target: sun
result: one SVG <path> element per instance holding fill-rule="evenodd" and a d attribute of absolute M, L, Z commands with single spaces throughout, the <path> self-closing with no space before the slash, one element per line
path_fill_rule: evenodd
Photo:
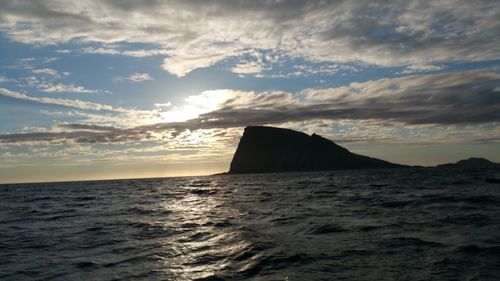
<path fill-rule="evenodd" d="M 226 89 L 220 90 L 211 90 L 205 91 L 198 95 L 189 96 L 184 100 L 186 104 L 179 106 L 170 106 L 164 111 L 159 113 L 163 121 L 168 123 L 173 122 L 181 122 L 197 118 L 202 114 L 210 112 L 221 108 L 223 104 L 234 96 L 234 91 Z"/>

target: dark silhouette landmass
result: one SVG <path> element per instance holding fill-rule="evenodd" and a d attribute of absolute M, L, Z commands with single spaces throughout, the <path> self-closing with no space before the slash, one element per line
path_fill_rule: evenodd
<path fill-rule="evenodd" d="M 433 168 L 443 170 L 450 170 L 457 174 L 461 174 L 464 173 L 470 175 L 476 175 L 473 177 L 478 177 L 478 173 L 483 176 L 486 170 L 494 173 L 489 175 L 487 172 L 488 177 L 484 179 L 486 183 L 491 183 L 496 184 L 500 183 L 500 178 L 498 178 L 497 173 L 500 169 L 500 163 L 495 163 L 483 158 L 470 158 L 462 160 L 455 163 L 451 163 L 439 165 Z M 460 180 L 454 183 L 462 184 L 467 182 Z"/>
<path fill-rule="evenodd" d="M 366 156 L 355 154 L 327 139 L 315 134 L 310 135 L 292 130 L 280 128 L 259 126 L 250 126 L 245 128 L 244 132 L 237 149 L 233 157 L 228 174 L 284 172 L 313 171 L 349 169 L 366 169 L 395 168 L 408 167 L 405 166 Z"/>
<path fill-rule="evenodd" d="M 495 163 L 483 158 L 470 158 L 462 160 L 461 160 L 455 163 L 451 163 L 439 165 L 438 164 L 437 168 L 454 168 L 475 169 L 497 168 L 499 168 L 500 170 L 500 163 Z"/>

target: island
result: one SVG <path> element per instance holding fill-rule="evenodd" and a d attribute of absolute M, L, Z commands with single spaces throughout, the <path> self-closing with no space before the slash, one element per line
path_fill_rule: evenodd
<path fill-rule="evenodd" d="M 333 170 L 350 169 L 365 169 L 398 168 L 407 167 L 407 166 L 353 153 L 330 140 L 315 134 L 310 135 L 289 129 L 263 126 L 247 126 L 244 131 L 230 165 L 229 174 L 262 173 Z"/>
<path fill-rule="evenodd" d="M 470 158 L 462 160 L 461 160 L 455 163 L 452 163 L 442 164 L 435 167 L 440 168 L 453 168 L 472 169 L 476 169 L 480 170 L 492 168 L 500 169 L 500 164 L 492 162 L 486 159 L 482 158 L 472 157 L 474 158 Z"/>

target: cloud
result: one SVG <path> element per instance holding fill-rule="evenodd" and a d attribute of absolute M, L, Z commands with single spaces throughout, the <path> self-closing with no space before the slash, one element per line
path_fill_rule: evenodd
<path fill-rule="evenodd" d="M 104 90 L 100 90 L 88 89 L 82 86 L 77 86 L 73 84 L 66 85 L 61 83 L 42 82 L 36 86 L 41 91 L 51 93 L 109 93 L 109 91 Z"/>
<path fill-rule="evenodd" d="M 199 68 L 203 68 L 211 66 L 224 59 L 235 55 L 234 50 L 220 50 L 216 47 L 208 48 L 204 50 L 196 50 L 201 48 L 197 47 L 189 50 L 179 50 L 163 60 L 162 67 L 168 72 L 174 74 L 179 77 L 183 77 L 192 71 Z"/>
<path fill-rule="evenodd" d="M 45 104 L 49 104 L 62 106 L 79 109 L 99 111 L 104 110 L 109 111 L 124 112 L 128 110 L 120 107 L 114 107 L 107 105 L 74 99 L 49 98 L 47 97 L 37 97 L 26 95 L 26 94 L 8 90 L 4 88 L 0 88 L 0 95 L 6 96 L 12 98 L 29 101 Z"/>
<path fill-rule="evenodd" d="M 497 41 L 499 27 L 500 5 L 495 1 L 475 1 L 459 0 L 437 1 L 372 1 L 368 4 L 357 1 L 277 1 L 259 0 L 253 1 L 201 0 L 143 1 L 132 3 L 128 1 L 96 1 L 60 2 L 56 5 L 50 0 L 25 2 L 11 1 L 4 2 L 0 14 L 0 29 L 11 40 L 31 44 L 56 44 L 70 42 L 95 46 L 83 48 L 83 52 L 137 56 L 164 55 L 163 68 L 176 76 L 183 76 L 196 69 L 210 66 L 231 57 L 239 57 L 250 50 L 262 50 L 274 52 L 280 56 L 298 57 L 315 62 L 358 63 L 386 66 L 428 65 L 451 61 L 476 61 L 498 59 L 500 52 Z M 126 45 L 128 43 L 149 46 L 141 50 L 124 50 L 111 46 L 115 44 Z M 237 71 L 242 69 L 235 65 Z"/>
<path fill-rule="evenodd" d="M 16 99 L 50 105 L 56 105 L 77 110 L 66 112 L 56 112 L 52 115 L 58 115 L 64 117 L 70 116 L 77 117 L 84 122 L 101 126 L 110 126 L 129 127 L 156 123 L 162 121 L 160 114 L 157 109 L 149 110 L 142 110 L 131 108 L 127 108 L 98 103 L 73 99 L 54 98 L 44 97 L 37 97 L 14 91 L 9 90 L 4 88 L 0 88 L 0 95 Z M 49 111 L 42 111 L 39 113 L 51 115 Z"/>
<path fill-rule="evenodd" d="M 188 97 L 185 101 L 186 105 L 173 106 L 168 103 L 152 111 L 134 111 L 129 109 L 106 107 L 76 100 L 51 99 L 30 97 L 0 88 L 0 94 L 16 98 L 86 109 L 94 108 L 100 106 L 104 110 L 122 112 L 127 120 L 133 120 L 147 114 L 149 119 L 159 121 L 137 126 L 121 128 L 92 124 L 71 124 L 59 125 L 58 130 L 64 129 L 72 131 L 32 134 L 0 135 L 0 142 L 11 143 L 34 141 L 75 141 L 80 143 L 117 142 L 148 140 L 160 140 L 166 136 L 175 135 L 186 130 L 239 128 L 250 125 L 297 125 L 323 121 L 322 125 L 348 123 L 351 127 L 342 138 L 356 140 L 375 138 L 379 139 L 396 136 L 403 131 L 408 131 L 406 139 L 424 139 L 418 136 L 425 135 L 427 128 L 439 128 L 441 134 L 446 133 L 440 140 L 453 140 L 454 136 L 464 140 L 478 134 L 474 129 L 481 130 L 482 139 L 486 136 L 491 141 L 500 141 L 500 133 L 496 124 L 500 121 L 500 73 L 484 70 L 475 71 L 427 75 L 416 75 L 397 78 L 390 78 L 360 83 L 352 83 L 345 87 L 322 89 L 309 89 L 297 94 L 276 91 L 263 93 L 229 90 L 206 91 L 198 95 Z M 454 126 L 456 133 L 446 132 L 448 126 Z M 361 132 L 373 132 L 368 135 Z"/>
<path fill-rule="evenodd" d="M 59 72 L 57 70 L 49 68 L 45 68 L 41 69 L 32 69 L 32 72 L 36 74 L 43 75 L 51 76 L 55 78 L 60 78 L 61 76 Z"/>
<path fill-rule="evenodd" d="M 34 60 L 30 58 L 31 59 L 22 59 L 19 67 L 23 69 L 31 70 L 32 73 L 37 74 L 34 76 L 22 77 L 17 80 L 17 82 L 23 82 L 20 86 L 26 86 L 30 87 L 35 88 L 43 92 L 52 93 L 77 93 L 81 94 L 102 93 L 112 93 L 108 90 L 94 89 L 89 89 L 83 86 L 79 86 L 72 84 L 54 83 L 52 81 L 61 79 L 62 75 L 67 76 L 71 74 L 68 72 L 60 72 L 57 70 L 50 68 L 36 68 L 30 63 Z"/>
<path fill-rule="evenodd" d="M 53 62 L 58 60 L 60 58 L 56 57 L 45 57 L 42 61 L 42 63 L 47 64 L 49 64 Z"/>
<path fill-rule="evenodd" d="M 263 69 L 262 63 L 257 61 L 247 61 L 236 64 L 231 70 L 233 73 L 242 74 L 249 74 L 260 73 Z"/>
<path fill-rule="evenodd" d="M 146 57 L 160 55 L 165 55 L 169 53 L 169 51 L 164 49 L 135 49 L 129 50 L 125 49 L 125 50 L 118 46 L 108 46 L 104 47 L 100 47 L 96 48 L 94 47 L 90 47 L 82 48 L 80 51 L 87 54 L 113 55 L 120 55 L 134 57 L 139 57 L 137 58 Z M 69 50 L 58 50 L 59 53 L 63 51 L 69 53 Z"/>
<path fill-rule="evenodd" d="M 147 135 L 143 135 L 136 132 L 116 133 L 120 131 L 108 131 L 102 130 L 98 131 L 86 130 L 81 130 L 77 131 L 57 132 L 26 133 L 1 135 L 1 143 L 40 143 L 49 142 L 57 144 L 82 143 L 116 143 L 120 142 L 143 141 L 147 140 Z"/>
<path fill-rule="evenodd" d="M 91 54 L 100 54 L 113 55 L 117 55 L 121 53 L 119 51 L 112 48 L 105 48 L 101 47 L 97 48 L 91 47 L 87 47 L 80 50 L 84 53 Z"/>
<path fill-rule="evenodd" d="M 310 89 L 303 92 L 301 98 L 288 93 L 276 92 L 269 94 L 242 93 L 222 104 L 220 109 L 201 115 L 199 121 L 205 125 L 211 124 L 219 126 L 237 126 L 271 124 L 318 119 L 338 120 L 342 119 L 359 120 L 379 120 L 390 124 L 396 122 L 409 125 L 428 124 L 469 124 L 493 122 L 500 122 L 500 73 L 486 71 L 452 73 L 376 80 L 362 83 L 353 83 L 345 87 L 325 89 Z"/>
<path fill-rule="evenodd" d="M 121 52 L 121 55 L 135 57 L 146 57 L 159 55 L 163 55 L 168 54 L 169 51 L 168 50 L 160 49 L 140 49 L 136 50 L 125 50 Z"/>
<path fill-rule="evenodd" d="M 151 74 L 145 73 L 137 73 L 137 72 L 125 77 L 118 77 L 114 79 L 117 81 L 121 81 L 119 82 L 126 81 L 131 82 L 133 83 L 146 81 L 153 80 L 155 79 L 149 75 Z"/>
<path fill-rule="evenodd" d="M 61 78 L 61 74 L 66 76 L 70 74 L 69 72 L 63 72 L 61 73 L 53 69 L 46 68 L 42 69 L 32 69 L 33 74 L 34 72 L 38 76 L 31 76 L 19 78 L 16 82 L 20 82 L 21 86 L 26 86 L 37 89 L 43 92 L 52 93 L 72 93 L 85 94 L 112 93 L 108 90 L 94 89 L 89 89 L 83 86 L 79 86 L 72 84 L 67 84 L 51 82 L 47 81 L 45 76 L 49 76 L 49 78 L 59 79 Z"/>
<path fill-rule="evenodd" d="M 238 74 L 253 74 L 262 72 L 265 69 L 269 69 L 269 67 L 266 67 L 264 60 L 268 63 L 269 63 L 264 57 L 262 53 L 256 51 L 252 51 L 247 54 L 245 54 L 249 57 L 245 59 L 242 59 L 233 67 L 231 69 L 232 72 Z"/>
<path fill-rule="evenodd" d="M 437 71 L 445 69 L 445 66 L 439 65 L 419 64 L 415 64 L 417 65 L 410 65 L 406 67 L 400 72 L 396 74 L 411 74 L 415 73 L 428 72 Z"/>
<path fill-rule="evenodd" d="M 317 63 L 315 64 L 299 64 L 293 65 L 291 71 L 275 71 L 272 73 L 263 73 L 254 75 L 257 78 L 290 78 L 312 76 L 330 76 L 339 73 L 345 74 L 359 71 L 359 68 L 349 65 L 329 63 Z"/>
<path fill-rule="evenodd" d="M 163 104 L 155 104 L 155 108 L 161 109 L 164 108 L 159 114 L 164 122 L 172 123 L 173 122 L 183 122 L 188 120 L 197 118 L 202 114 L 210 112 L 219 108 L 226 101 L 237 96 L 238 94 L 243 92 L 221 89 L 223 90 L 213 90 L 205 91 L 198 95 L 189 96 L 184 100 L 185 104 L 178 106 L 174 106 L 169 103 Z"/>

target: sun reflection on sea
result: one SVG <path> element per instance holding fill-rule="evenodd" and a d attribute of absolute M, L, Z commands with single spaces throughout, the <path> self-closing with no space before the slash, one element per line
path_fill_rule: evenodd
<path fill-rule="evenodd" d="M 186 191 L 183 196 L 173 204 L 163 204 L 165 208 L 173 214 L 167 223 L 168 228 L 177 230 L 175 235 L 164 244 L 165 249 L 171 253 L 172 258 L 164 260 L 169 273 L 176 276 L 178 280 L 190 280 L 215 276 L 220 272 L 230 267 L 232 262 L 229 257 L 233 256 L 248 246 L 247 242 L 241 240 L 237 232 L 231 228 L 229 220 L 237 216 L 237 211 L 226 206 L 220 196 L 211 196 L 218 192 L 216 182 L 197 180 L 189 183 L 183 187 Z M 220 218 L 229 218 L 221 222 Z"/>

